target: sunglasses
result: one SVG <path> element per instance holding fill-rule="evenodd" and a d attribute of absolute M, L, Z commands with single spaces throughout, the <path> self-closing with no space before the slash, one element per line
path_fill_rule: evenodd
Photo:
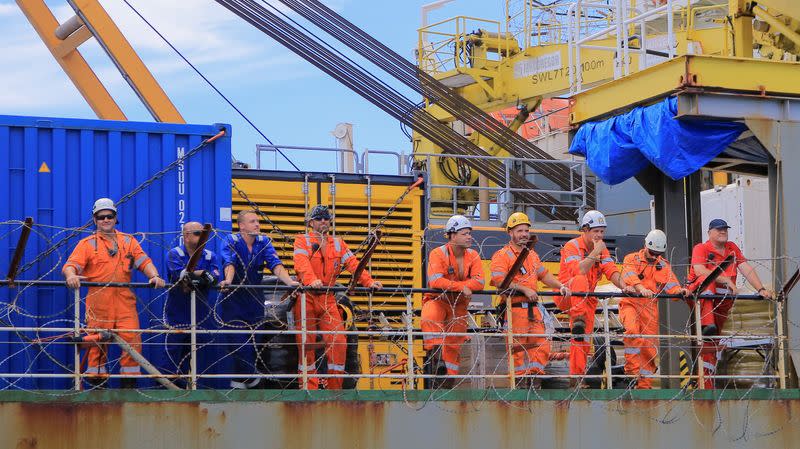
<path fill-rule="evenodd" d="M 193 231 L 185 231 L 185 233 L 186 235 L 201 236 L 203 231 L 201 230 L 195 230 Z"/>
<path fill-rule="evenodd" d="M 100 215 L 95 215 L 95 219 L 98 221 L 109 220 L 115 219 L 116 218 L 116 214 L 104 214 Z"/>

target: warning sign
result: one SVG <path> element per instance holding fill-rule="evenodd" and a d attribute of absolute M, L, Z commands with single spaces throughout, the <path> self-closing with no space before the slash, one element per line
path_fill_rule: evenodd
<path fill-rule="evenodd" d="M 50 173 L 51 171 L 46 162 L 42 162 L 42 163 L 38 171 L 40 172 L 38 173 Z"/>

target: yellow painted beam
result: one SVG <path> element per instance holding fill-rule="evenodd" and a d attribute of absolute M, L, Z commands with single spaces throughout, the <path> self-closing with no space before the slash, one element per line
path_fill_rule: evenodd
<path fill-rule="evenodd" d="M 114 61 L 119 70 L 156 120 L 162 122 L 185 123 L 184 119 L 129 43 L 122 33 L 97 0 L 74 0 L 73 3 L 76 7 L 78 14 L 104 49 Z"/>
<path fill-rule="evenodd" d="M 796 0 L 758 0 L 758 4 L 768 8 L 771 10 L 776 10 L 788 16 L 795 18 L 800 18 L 800 3 Z"/>
<path fill-rule="evenodd" d="M 490 112 L 538 98 L 550 98 L 568 95 L 570 90 L 570 74 L 568 48 L 565 43 L 527 48 L 524 52 L 503 59 L 493 70 L 481 72 L 494 80 L 490 90 L 476 83 L 453 89 L 459 94 L 483 110 Z M 583 89 L 591 88 L 614 78 L 614 52 L 595 49 L 582 49 L 581 54 L 581 68 L 574 67 L 571 71 L 582 76 Z M 725 27 L 710 29 L 694 30 L 690 37 L 686 31 L 679 31 L 675 33 L 678 54 L 686 54 L 689 40 L 701 43 L 704 53 L 722 53 L 725 47 Z M 426 110 L 443 123 L 453 121 L 453 116 L 434 104 Z M 640 55 L 631 51 L 630 69 L 633 74 L 639 71 Z M 595 46 L 613 47 L 615 43 L 613 39 L 604 39 L 590 42 Z M 436 79 L 444 80 L 463 72 L 453 70 L 448 72 L 437 74 Z M 652 43 L 654 39 L 665 39 L 665 35 L 656 35 L 647 37 Z"/>
<path fill-rule="evenodd" d="M 627 77 L 611 81 L 578 94 L 571 98 L 572 106 L 570 117 L 570 123 L 577 124 L 586 121 L 601 118 L 632 107 L 656 100 L 670 94 L 685 85 L 687 56 L 682 56 L 639 72 L 634 73 Z"/>
<path fill-rule="evenodd" d="M 53 52 L 55 56 L 59 58 L 64 56 L 77 49 L 81 45 L 92 37 L 91 31 L 86 26 L 82 26 L 61 42 L 61 44 L 56 47 Z"/>
<path fill-rule="evenodd" d="M 637 106 L 658 100 L 686 88 L 702 88 L 760 95 L 766 94 L 775 95 L 800 96 L 800 63 L 741 58 L 735 58 L 693 55 L 685 55 L 623 78 L 612 81 L 576 95 L 572 99 L 571 124 L 577 124 L 610 116 Z"/>
<path fill-rule="evenodd" d="M 752 5 L 753 2 L 748 0 L 729 0 L 729 16 L 732 22 L 734 56 L 738 57 L 753 58 L 753 33 L 752 22 L 753 18 Z"/>
<path fill-rule="evenodd" d="M 756 59 L 713 57 L 707 56 L 690 56 L 688 60 L 688 72 L 691 76 L 693 86 L 762 94 L 796 96 L 800 96 L 800 63 Z"/>
<path fill-rule="evenodd" d="M 95 113 L 99 119 L 118 120 L 127 120 L 125 115 L 83 57 L 77 49 L 70 51 L 64 51 L 63 42 L 55 36 L 55 31 L 59 24 L 52 12 L 43 0 L 17 0 L 18 5 L 55 59 Z"/>
<path fill-rule="evenodd" d="M 779 32 L 794 43 L 800 49 L 800 34 L 799 34 L 789 27 L 782 21 L 776 18 L 768 12 L 756 6 L 753 11 L 756 16 L 769 24 L 772 29 Z"/>

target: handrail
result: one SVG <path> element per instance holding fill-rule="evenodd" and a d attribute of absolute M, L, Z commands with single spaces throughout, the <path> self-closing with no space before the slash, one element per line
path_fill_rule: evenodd
<path fill-rule="evenodd" d="M 269 329 L 198 329 L 194 322 L 189 329 L 125 329 L 126 332 L 142 334 L 191 334 L 190 347 L 191 361 L 189 374 L 163 374 L 146 362 L 148 374 L 137 374 L 136 378 L 153 379 L 172 388 L 177 388 L 169 379 L 186 379 L 190 389 L 197 389 L 197 379 L 229 379 L 242 377 L 241 373 L 197 373 L 197 334 L 299 335 L 305 345 L 308 335 L 376 336 L 389 339 L 398 344 L 406 343 L 408 354 L 413 354 L 411 345 L 427 336 L 439 336 L 442 332 L 425 332 L 414 327 L 411 293 L 442 293 L 441 290 L 423 288 L 387 287 L 382 291 L 404 293 L 406 298 L 406 327 L 380 327 L 363 330 L 324 331 L 307 329 L 305 320 L 297 327 Z M 605 299 L 600 301 L 595 312 L 604 317 L 598 332 L 593 331 L 594 325 L 583 337 L 605 340 L 606 372 L 597 374 L 562 374 L 516 375 L 512 368 L 509 373 L 471 373 L 448 376 L 454 379 L 509 379 L 511 388 L 515 387 L 514 378 L 563 379 L 605 379 L 607 389 L 614 388 L 614 380 L 626 376 L 613 373 L 609 362 L 612 349 L 612 339 L 623 338 L 618 329 L 610 326 L 610 312 L 619 308 L 610 306 L 607 299 L 613 297 L 641 297 L 637 294 L 607 292 L 574 292 L 576 296 L 592 296 Z M 295 380 L 306 390 L 309 384 L 309 377 L 326 378 L 400 379 L 405 382 L 405 388 L 414 389 L 418 380 L 438 378 L 435 374 L 419 373 L 417 362 L 412 357 L 398 365 L 405 368 L 401 373 L 335 374 L 310 374 L 304 365 L 301 373 L 287 372 L 247 375 L 251 378 L 260 378 Z M 493 338 L 513 338 L 530 337 L 563 339 L 575 336 L 569 332 L 519 333 L 503 328 L 495 328 L 491 325 L 449 334 L 454 337 L 480 337 L 484 345 Z M 104 328 L 79 328 L 79 317 L 76 312 L 75 327 L 17 326 L 0 326 L 0 331 L 45 333 L 70 334 L 74 331 L 89 334 L 109 331 Z M 81 382 L 86 375 L 77 369 L 61 373 L 0 373 L 0 378 L 73 378 L 77 389 L 81 389 Z M 775 379 L 780 388 L 785 388 L 785 371 L 779 362 L 776 375 L 765 372 L 758 374 L 712 375 L 713 379 Z M 282 285 L 238 285 L 228 289 L 242 288 L 291 292 L 301 294 L 300 306 L 304 312 L 306 302 L 304 297 L 307 292 L 324 290 L 305 289 Z M 787 338 L 783 335 L 744 335 L 739 337 L 743 341 L 752 341 L 755 348 L 765 345 L 783 347 Z M 704 376 L 700 369 L 695 374 L 685 375 L 651 374 L 643 377 L 659 379 L 694 379 L 702 389 Z M 15 280 L 13 286 L 66 286 L 66 281 L 36 280 Z M 624 338 L 661 339 L 685 339 L 693 336 L 684 334 L 656 335 L 625 333 Z M 87 282 L 82 285 L 93 287 L 115 287 L 152 288 L 148 283 L 107 283 Z M 759 295 L 740 295 L 734 298 L 728 295 L 710 295 L 703 298 L 764 300 Z M 694 338 L 720 341 L 731 337 L 722 335 L 701 337 L 697 334 Z M 335 286 L 324 289 L 325 293 L 345 292 L 349 287 Z M 508 290 L 482 290 L 473 294 L 509 294 Z M 62 344 L 74 344 L 74 340 L 59 342 L 46 337 L 47 345 Z M 657 294 L 656 299 L 670 299 L 683 298 L 679 295 Z M 76 311 L 80 309 L 80 290 L 74 290 Z M 555 292 L 542 291 L 538 294 L 543 297 L 560 295 Z M 355 293 L 374 293 L 373 289 L 357 288 Z M 78 348 L 75 344 L 75 367 L 79 367 Z M 108 374 L 106 378 L 123 378 L 123 374 Z M 12 285 L 9 281 L 0 281 L 0 287 L 8 287 Z M 193 291 L 189 300 L 193 303 L 197 300 Z M 779 309 L 785 298 L 778 298 Z M 123 343 L 118 337 L 116 341 L 126 350 Z"/>

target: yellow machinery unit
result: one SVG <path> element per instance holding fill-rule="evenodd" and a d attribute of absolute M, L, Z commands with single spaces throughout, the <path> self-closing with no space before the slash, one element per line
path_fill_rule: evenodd
<path fill-rule="evenodd" d="M 387 213 L 397 200 L 416 179 L 411 176 L 377 176 L 345 174 L 302 173 L 244 169 L 235 169 L 233 173 L 233 180 L 237 188 L 245 192 L 252 204 L 247 201 L 234 189 L 232 193 L 234 231 L 238 230 L 235 221 L 239 211 L 256 207 L 264 212 L 286 238 L 262 221 L 262 232 L 269 233 L 280 258 L 290 271 L 294 273 L 292 243 L 295 236 L 306 232 L 305 219 L 307 212 L 317 204 L 329 205 L 334 214 L 333 233 L 344 240 L 357 256 L 362 256 L 357 250 L 366 240 L 368 232 L 381 222 L 382 241 L 373 254 L 369 268 L 371 275 L 386 285 L 409 287 L 422 287 L 424 273 L 422 240 L 426 223 L 423 193 L 420 189 L 413 189 L 387 218 Z M 394 293 L 377 293 L 372 296 L 350 296 L 357 309 L 374 320 L 371 324 L 367 318 L 356 316 L 356 326 L 364 331 L 370 324 L 378 327 L 388 324 L 390 328 L 404 329 L 402 315 L 407 309 L 407 297 Z M 358 341 L 363 373 L 402 373 L 406 366 L 402 361 L 407 357 L 399 346 L 387 340 L 374 340 L 362 335 Z M 400 389 L 404 379 L 372 379 L 360 379 L 359 388 L 382 389 Z M 413 295 L 411 299 L 413 310 L 421 309 L 421 295 Z M 423 355 L 421 343 L 413 347 L 417 362 L 421 364 Z M 340 283 L 346 285 L 350 280 L 349 274 L 345 273 L 340 278 Z"/>

